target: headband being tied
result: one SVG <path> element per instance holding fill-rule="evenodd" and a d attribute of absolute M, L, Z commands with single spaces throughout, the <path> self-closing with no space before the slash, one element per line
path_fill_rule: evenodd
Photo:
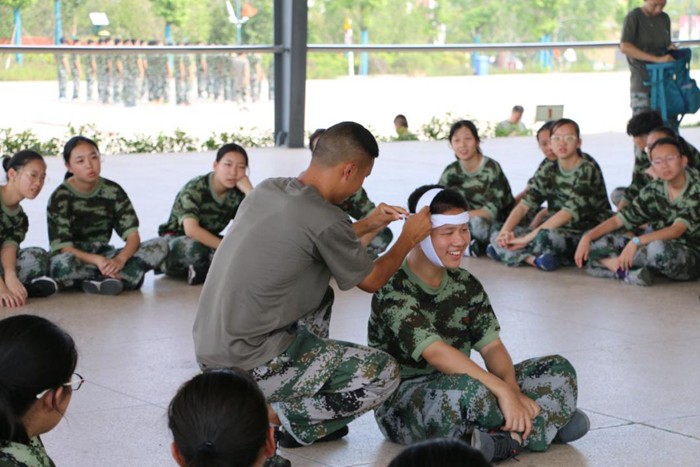
<path fill-rule="evenodd" d="M 469 215 L 467 211 L 455 215 L 435 214 L 431 215 L 431 224 L 432 228 L 437 228 L 446 225 L 460 225 L 468 223 L 469 219 Z M 431 236 L 428 236 L 419 243 L 427 258 L 435 265 L 443 268 L 445 267 L 435 251 L 432 241 Z M 416 213 L 426 206 L 430 207 L 435 197 L 445 189 L 441 188 L 434 188 L 425 192 L 418 201 L 416 205 Z"/>

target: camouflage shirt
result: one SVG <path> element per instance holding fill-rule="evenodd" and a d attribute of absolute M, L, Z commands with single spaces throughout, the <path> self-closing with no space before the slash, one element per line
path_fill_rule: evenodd
<path fill-rule="evenodd" d="M 158 231 L 160 236 L 167 235 L 185 236 L 183 221 L 188 218 L 197 220 L 200 226 L 216 236 L 224 230 L 230 221 L 234 218 L 245 195 L 237 188 L 227 191 L 223 198 L 215 194 L 210 183 L 214 172 L 199 176 L 189 181 L 177 194 L 168 221 L 160 225 Z"/>
<path fill-rule="evenodd" d="M 440 177 L 439 184 L 449 188 L 454 188 L 464 196 L 468 204 L 470 210 L 484 209 L 491 215 L 491 219 L 497 221 L 505 220 L 514 204 L 514 200 L 509 183 L 498 162 L 483 155 L 480 167 L 473 173 L 466 171 L 459 160 L 448 165 Z"/>
<path fill-rule="evenodd" d="M 360 220 L 366 217 L 376 206 L 369 198 L 364 188 L 360 188 L 360 190 L 356 192 L 342 203 L 338 205 L 342 210 L 356 220 Z"/>
<path fill-rule="evenodd" d="M 0 467 L 55 467 L 53 461 L 49 458 L 39 437 L 35 437 L 30 440 L 29 444 L 10 442 L 0 446 Z"/>
<path fill-rule="evenodd" d="M 494 313 L 487 295 L 479 281 L 464 269 L 445 270 L 441 285 L 436 288 L 430 287 L 417 277 L 405 262 L 384 287 L 374 294 L 368 329 L 368 342 L 370 346 L 387 352 L 399 362 L 402 379 L 437 372 L 422 358 L 422 352 L 432 343 L 442 341 L 468 355 L 472 348 L 477 351 L 499 337 L 500 326 Z"/>
<path fill-rule="evenodd" d="M 626 189 L 623 199 L 629 202 L 635 199 L 646 185 L 654 179 L 646 172 L 652 166 L 646 152 L 639 149 L 635 146 L 634 151 L 635 158 L 632 175 L 632 182 Z M 700 169 L 700 152 L 692 145 L 680 137 L 681 146 L 686 148 L 683 152 L 688 152 L 687 156 L 688 160 L 688 167 Z"/>
<path fill-rule="evenodd" d="M 28 219 L 21 206 L 18 205 L 13 211 L 7 207 L 2 197 L 2 190 L 0 190 L 0 205 L 2 212 L 0 222 L 0 238 L 1 246 L 12 245 L 18 247 L 25 237 L 28 229 Z"/>
<path fill-rule="evenodd" d="M 611 211 L 604 180 L 600 171 L 594 164 L 582 159 L 575 168 L 569 171 L 562 170 L 558 164 L 545 164 L 536 172 L 529 185 L 528 191 L 522 201 L 527 206 L 532 209 L 537 209 L 546 200 L 550 214 L 563 210 L 571 215 L 572 219 L 561 228 L 582 232 L 591 228 L 611 216 Z"/>
<path fill-rule="evenodd" d="M 114 229 L 122 239 L 126 240 L 130 235 L 138 230 L 139 221 L 132 204 L 124 190 L 116 183 L 101 177 L 92 193 L 82 193 L 77 190 L 66 180 L 52 193 L 47 208 L 48 235 L 52 252 L 56 252 L 75 243 L 90 243 L 95 242 L 108 243 Z"/>
<path fill-rule="evenodd" d="M 602 179 L 602 170 L 595 159 L 587 153 L 583 152 L 581 154 L 582 158 L 594 164 L 594 165 L 601 175 Z M 558 165 L 558 160 L 551 160 L 544 158 L 539 165 L 536 172 L 540 170 L 543 167 L 547 165 Z M 528 184 L 527 182 L 528 188 L 534 179 L 534 174 L 533 177 L 529 179 Z"/>
<path fill-rule="evenodd" d="M 670 226 L 676 222 L 680 222 L 686 225 L 689 229 L 678 239 L 683 243 L 700 254 L 700 173 L 690 168 L 686 173 L 686 184 L 680 195 L 672 201 L 668 198 L 668 183 L 662 180 L 655 180 L 649 183 L 642 189 L 637 197 L 617 214 L 618 218 L 623 222 L 625 228 L 630 229 L 648 223 L 656 231 Z"/>

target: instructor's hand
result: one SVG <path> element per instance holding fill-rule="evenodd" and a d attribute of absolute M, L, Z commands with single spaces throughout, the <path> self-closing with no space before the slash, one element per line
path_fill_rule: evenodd
<path fill-rule="evenodd" d="M 369 215 L 365 218 L 371 231 L 378 232 L 388 226 L 391 222 L 402 219 L 408 215 L 407 211 L 401 207 L 388 205 L 384 203 L 380 203 L 376 208 L 371 211 Z"/>
<path fill-rule="evenodd" d="M 402 235 L 407 235 L 412 242 L 414 246 L 416 245 L 430 234 L 432 227 L 431 223 L 429 207 L 426 206 L 417 213 L 409 216 L 405 222 L 402 231 Z"/>

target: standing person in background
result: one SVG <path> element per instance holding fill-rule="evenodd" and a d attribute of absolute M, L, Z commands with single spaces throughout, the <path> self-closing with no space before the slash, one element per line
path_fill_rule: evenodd
<path fill-rule="evenodd" d="M 620 46 L 621 52 L 626 55 L 631 74 L 630 81 L 630 104 L 634 115 L 650 109 L 650 87 L 643 83 L 648 80 L 647 63 L 660 63 L 673 61 L 673 57 L 669 53 L 669 49 L 675 48 L 671 42 L 671 23 L 668 15 L 662 11 L 666 5 L 666 0 L 644 0 L 643 5 L 632 10 L 625 16 Z"/>
<path fill-rule="evenodd" d="M 59 91 L 59 100 L 65 100 L 66 98 L 67 77 L 69 66 L 68 61 L 64 53 L 58 53 L 54 55 L 57 68 L 57 76 Z M 64 46 L 66 43 L 65 39 L 61 38 L 60 41 L 60 45 Z"/>
<path fill-rule="evenodd" d="M 99 53 L 96 58 L 97 74 L 97 85 L 99 102 L 103 104 L 108 104 L 110 100 L 111 90 L 111 83 L 112 61 L 108 54 L 103 53 Z M 112 41 L 108 38 L 103 38 L 99 40 L 98 44 L 103 47 L 110 46 Z"/>
<path fill-rule="evenodd" d="M 208 80 L 207 65 L 207 54 L 196 54 L 195 57 L 196 70 L 197 90 L 197 97 L 200 99 L 207 97 L 208 92 L 207 91 Z M 204 42 L 199 41 L 197 45 L 200 46 L 205 46 Z"/>
<path fill-rule="evenodd" d="M 93 53 L 84 55 L 84 65 L 86 84 L 86 97 L 87 101 L 92 101 L 95 85 L 97 78 L 97 70 L 96 55 Z M 87 45 L 93 47 L 95 44 L 93 39 L 87 40 Z"/>
<path fill-rule="evenodd" d="M 118 54 L 112 55 L 112 81 L 113 87 L 112 96 L 114 105 L 122 101 L 122 92 L 124 67 L 123 60 L 123 56 Z M 122 46 L 124 45 L 120 39 L 114 39 L 114 46 Z"/>
<path fill-rule="evenodd" d="M 70 68 L 73 87 L 72 100 L 79 100 L 79 95 L 81 70 L 80 55 L 78 54 L 69 54 L 69 64 Z M 73 39 L 71 46 L 79 46 L 80 44 L 79 40 Z"/>
<path fill-rule="evenodd" d="M 138 89 L 138 76 L 139 72 L 138 61 L 138 56 L 135 54 L 125 54 L 122 59 L 123 65 L 123 99 L 125 107 L 132 107 L 136 105 Z M 124 40 L 124 46 L 136 46 L 136 41 L 134 40 Z"/>

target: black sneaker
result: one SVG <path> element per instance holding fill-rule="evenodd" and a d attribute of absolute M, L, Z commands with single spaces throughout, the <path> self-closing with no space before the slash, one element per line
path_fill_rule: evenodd
<path fill-rule="evenodd" d="M 467 250 L 469 252 L 469 256 L 474 257 L 481 257 L 485 255 L 485 246 L 475 239 L 472 239 Z"/>
<path fill-rule="evenodd" d="M 89 294 L 109 295 L 112 296 L 120 294 L 123 290 L 123 284 L 121 280 L 113 278 L 107 278 L 99 280 L 83 281 L 81 284 L 83 291 Z"/>
<path fill-rule="evenodd" d="M 518 455 L 522 450 L 520 444 L 512 438 L 510 433 L 501 431 L 497 431 L 490 433 L 484 432 L 474 428 L 472 431 L 466 433 L 466 440 L 473 448 L 477 449 L 481 452 L 488 462 L 496 462 L 512 458 Z"/>
<path fill-rule="evenodd" d="M 207 275 L 208 269 L 196 268 L 192 265 L 188 265 L 188 272 L 187 281 L 189 285 L 199 285 L 204 283 Z"/>
<path fill-rule="evenodd" d="M 291 449 L 296 448 L 304 446 L 296 440 L 292 435 L 284 431 L 280 430 L 279 433 L 279 445 L 285 448 Z M 342 438 L 346 436 L 349 432 L 348 426 L 345 426 L 340 429 L 325 436 L 316 440 L 314 444 L 316 443 L 334 441 Z"/>
<path fill-rule="evenodd" d="M 576 409 L 569 421 L 562 427 L 558 431 L 552 443 L 565 444 L 577 440 L 584 436 L 590 429 L 590 421 L 587 415 L 579 409 Z"/>
<path fill-rule="evenodd" d="M 58 292 L 58 288 L 57 283 L 52 279 L 46 276 L 43 276 L 32 280 L 30 284 L 25 285 L 29 298 L 39 298 L 48 297 Z"/>

